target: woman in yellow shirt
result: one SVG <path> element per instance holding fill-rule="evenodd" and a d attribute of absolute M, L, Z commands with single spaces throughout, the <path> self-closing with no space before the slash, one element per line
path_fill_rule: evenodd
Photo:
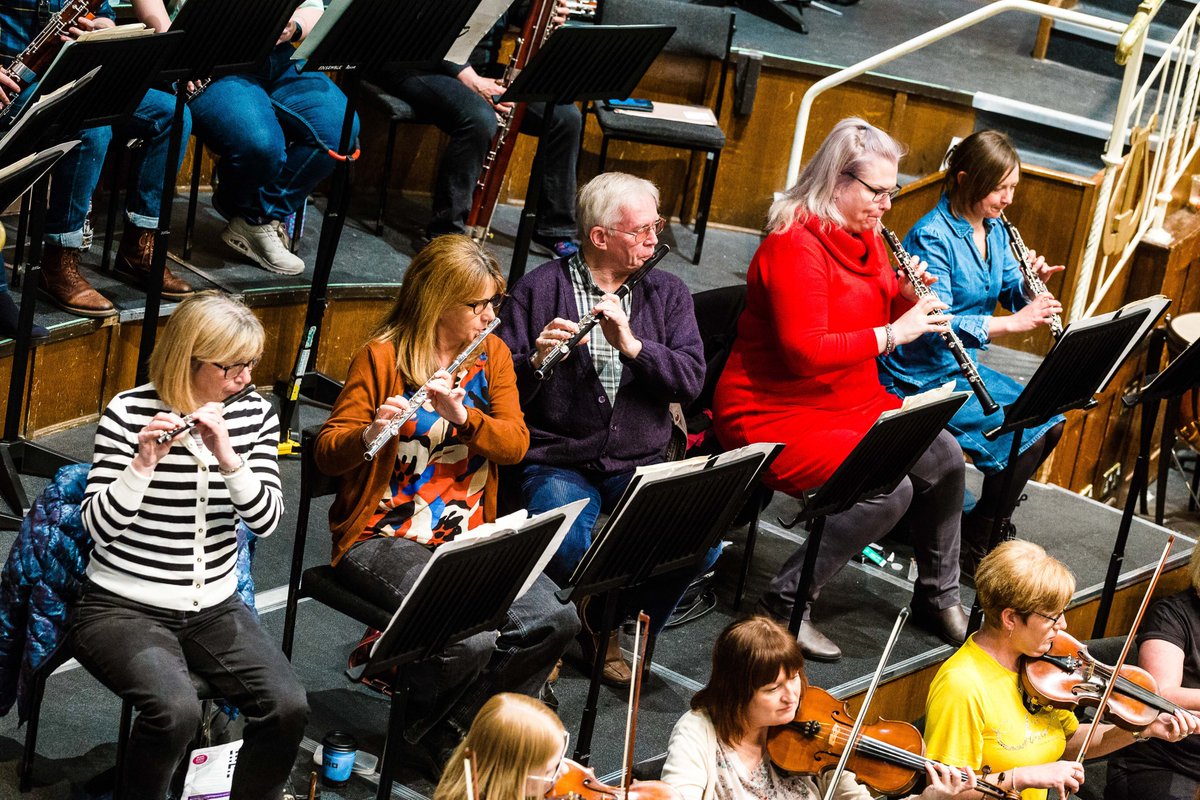
<path fill-rule="evenodd" d="M 1015 540 L 1001 544 L 980 562 L 976 575 L 977 596 L 984 611 L 984 625 L 937 671 L 927 700 L 925 733 L 928 757 L 942 762 L 991 769 L 988 781 L 1019 792 L 1024 800 L 1045 800 L 1048 789 L 1056 789 L 1061 797 L 1078 790 L 1084 779 L 1084 767 L 1077 761 L 1061 760 L 1065 752 L 1077 753 L 1092 723 L 1080 724 L 1070 711 L 1034 707 L 1023 694 L 1018 679 L 1020 658 L 1041 656 L 1049 650 L 1058 631 L 1065 630 L 1065 607 L 1075 591 L 1075 579 L 1066 566 L 1031 542 Z M 1162 714 L 1151 726 L 1136 735 L 1107 724 L 1099 724 L 1088 754 L 1100 757 L 1148 736 L 1174 742 L 1200 729 L 1193 717 Z"/>

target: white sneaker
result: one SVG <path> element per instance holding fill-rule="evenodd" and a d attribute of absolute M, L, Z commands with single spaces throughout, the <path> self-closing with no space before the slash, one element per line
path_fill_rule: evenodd
<path fill-rule="evenodd" d="M 250 258 L 266 270 L 280 274 L 293 275 L 302 273 L 305 268 L 304 261 L 289 250 L 286 245 L 286 233 L 280 221 L 273 221 L 260 225 L 253 225 L 240 217 L 234 217 L 222 232 L 221 237 L 224 242 Z"/>

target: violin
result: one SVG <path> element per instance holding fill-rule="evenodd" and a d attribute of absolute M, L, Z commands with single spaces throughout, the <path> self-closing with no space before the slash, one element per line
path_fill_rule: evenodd
<path fill-rule="evenodd" d="M 621 786 L 610 786 L 600 781 L 591 768 L 568 758 L 563 761 L 565 770 L 553 787 L 545 796 L 547 800 L 682 800 L 678 790 L 663 781 L 640 781 Z"/>
<path fill-rule="evenodd" d="M 598 779 L 593 769 L 568 758 L 562 759 L 565 769 L 545 796 L 546 800 L 683 800 L 678 790 L 661 780 L 632 782 L 633 753 L 643 672 L 642 667 L 648 641 L 650 618 L 642 611 L 638 616 L 632 668 L 633 675 L 628 702 L 621 785 L 613 786 L 605 784 Z"/>
<path fill-rule="evenodd" d="M 846 748 L 855 719 L 846 702 L 838 700 L 824 690 L 804 683 L 801 704 L 792 722 L 770 729 L 767 748 L 773 764 L 787 772 L 816 775 L 834 767 Z M 857 743 L 848 759 L 847 768 L 853 771 L 857 780 L 878 794 L 895 795 L 907 793 L 925 773 L 926 764 L 938 763 L 924 757 L 925 746 L 921 734 L 908 722 L 880 719 L 874 723 L 863 725 Z M 1019 793 L 1008 791 L 980 779 L 975 788 L 979 793 L 997 800 L 1019 800 Z M 960 770 L 959 775 L 966 779 L 966 773 Z"/>
<path fill-rule="evenodd" d="M 1065 632 L 1059 632 L 1055 637 L 1050 650 L 1040 657 L 1026 657 L 1022 659 L 1021 684 L 1025 693 L 1039 705 L 1072 710 L 1080 704 L 1098 707 L 1109 682 L 1116 678 L 1106 711 L 1110 721 L 1127 731 L 1140 731 L 1153 723 L 1160 713 L 1191 712 L 1159 695 L 1155 678 L 1144 669 L 1128 664 L 1121 666 L 1119 671 L 1094 659 L 1084 644 Z"/>

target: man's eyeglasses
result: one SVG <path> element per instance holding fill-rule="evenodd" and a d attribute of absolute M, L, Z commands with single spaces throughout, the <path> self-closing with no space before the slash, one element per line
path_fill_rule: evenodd
<path fill-rule="evenodd" d="M 241 374 L 243 370 L 248 369 L 253 370 L 260 362 L 260 358 L 255 358 L 249 361 L 225 365 L 219 364 L 215 362 L 209 362 L 214 366 L 223 371 L 225 380 L 231 379 Z"/>
<path fill-rule="evenodd" d="M 463 303 L 465 306 L 470 307 L 475 315 L 480 315 L 489 304 L 495 312 L 499 312 L 503 302 L 507 296 L 505 293 L 499 293 L 490 298 Z"/>
<path fill-rule="evenodd" d="M 641 226 L 632 231 L 628 231 L 615 228 L 607 228 L 610 230 L 627 234 L 634 237 L 634 242 L 638 244 L 643 244 L 649 237 L 652 230 L 655 235 L 661 233 L 664 229 L 666 220 L 660 216 L 655 222 Z"/>
<path fill-rule="evenodd" d="M 873 193 L 872 198 L 874 202 L 882 202 L 884 198 L 894 199 L 900 192 L 902 187 L 898 186 L 887 189 L 876 187 L 864 181 L 853 173 L 848 171 L 841 174 L 852 178 Z"/>
<path fill-rule="evenodd" d="M 1065 611 L 1061 612 L 1057 615 L 1052 617 L 1033 610 L 1031 614 L 1035 615 L 1051 622 L 1053 626 L 1057 626 L 1064 617 L 1065 615 Z"/>

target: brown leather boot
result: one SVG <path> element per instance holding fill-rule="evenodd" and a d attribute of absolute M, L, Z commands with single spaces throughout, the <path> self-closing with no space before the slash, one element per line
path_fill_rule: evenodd
<path fill-rule="evenodd" d="M 127 222 L 117 255 L 116 268 L 134 276 L 144 287 L 149 280 L 156 231 L 140 228 Z M 187 281 L 177 276 L 168 268 L 164 266 L 162 296 L 169 299 L 181 299 L 192 294 L 196 291 Z"/>
<path fill-rule="evenodd" d="M 41 284 L 44 291 L 55 304 L 68 311 L 86 317 L 100 318 L 115 315 L 116 310 L 112 303 L 95 290 L 79 271 L 78 264 L 81 250 L 74 248 L 66 248 L 47 244 L 41 262 Z"/>
<path fill-rule="evenodd" d="M 587 608 L 592 597 L 588 597 L 579 603 L 578 610 L 582 624 L 577 640 L 580 644 L 583 660 L 590 666 L 594 663 L 598 650 L 604 648 L 604 662 L 601 681 L 606 684 L 614 686 L 628 686 L 632 679 L 632 670 L 626 662 L 620 649 L 618 630 L 613 630 L 606 641 L 602 641 L 602 634 L 592 630 L 587 617 Z"/>

